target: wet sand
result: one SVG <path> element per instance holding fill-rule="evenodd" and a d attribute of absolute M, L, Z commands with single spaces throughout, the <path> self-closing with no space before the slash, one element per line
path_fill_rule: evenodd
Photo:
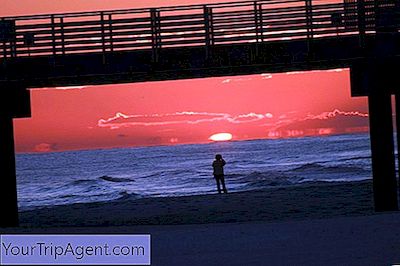
<path fill-rule="evenodd" d="M 139 225 L 192 224 L 219 223 L 226 223 L 256 221 L 281 221 L 342 216 L 356 216 L 373 214 L 372 188 L 370 180 L 359 182 L 333 183 L 324 183 L 275 188 L 245 192 L 178 197 L 152 198 L 135 199 L 130 197 L 125 197 L 116 201 L 67 205 L 22 212 L 20 216 L 22 226 L 35 227 L 52 226 L 106 226 Z"/>

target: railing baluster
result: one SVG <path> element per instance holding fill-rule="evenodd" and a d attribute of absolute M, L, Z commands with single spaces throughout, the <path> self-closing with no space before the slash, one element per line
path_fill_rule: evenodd
<path fill-rule="evenodd" d="M 7 44 L 5 36 L 3 36 L 4 38 L 4 40 L 2 40 L 3 52 L 3 58 L 6 59 L 7 57 Z M 5 20 L 3 17 L 1 20 L 2 24 Z M 5 35 L 5 32 L 2 34 Z M 3 61 L 6 62 L 6 60 Z"/>
<path fill-rule="evenodd" d="M 256 41 L 258 44 L 259 40 L 259 27 L 260 29 L 259 19 L 258 4 L 256 0 L 253 5 L 254 5 L 254 17 L 255 27 Z"/>
<path fill-rule="evenodd" d="M 13 33 L 11 38 L 10 39 L 10 56 L 13 57 L 17 57 L 17 53 L 16 36 L 15 27 L 16 23 L 17 22 L 13 21 L 12 31 Z"/>
<path fill-rule="evenodd" d="M 113 28 L 112 21 L 112 14 L 109 14 L 108 16 L 109 32 L 110 49 L 110 50 L 112 53 L 114 49 L 113 48 L 113 31 L 112 26 Z"/>
<path fill-rule="evenodd" d="M 255 1 L 254 4 L 254 10 L 255 24 L 256 42 L 263 42 L 264 40 L 263 22 L 262 5 L 262 4 Z"/>
<path fill-rule="evenodd" d="M 106 63 L 106 43 L 105 30 L 105 26 L 104 13 L 102 10 L 100 13 L 100 27 L 101 37 L 102 55 L 102 64 L 105 65 Z M 97 44 L 93 45 L 96 46 L 96 45 Z"/>
<path fill-rule="evenodd" d="M 51 28 L 52 44 L 52 49 L 53 55 L 55 58 L 56 54 L 56 44 L 55 27 L 55 19 L 54 15 L 51 15 Z"/>
<path fill-rule="evenodd" d="M 214 45 L 213 28 L 212 9 L 212 8 L 205 6 L 203 7 L 204 21 L 205 38 L 206 58 L 208 58 L 211 56 L 212 50 L 212 46 Z"/>
<path fill-rule="evenodd" d="M 105 23 L 104 17 L 104 13 L 103 10 L 100 14 L 101 31 L 101 40 L 102 48 L 103 58 L 104 60 L 104 56 L 106 52 L 106 46 L 105 29 L 104 25 Z"/>
<path fill-rule="evenodd" d="M 7 57 L 7 53 L 6 42 L 4 42 L 6 41 L 2 42 L 3 52 L 3 58 L 6 59 Z"/>
<path fill-rule="evenodd" d="M 263 12 L 263 6 L 261 3 L 258 5 L 259 19 L 260 27 L 261 41 L 264 42 L 264 29 Z"/>
<path fill-rule="evenodd" d="M 309 56 L 312 54 L 313 28 L 313 21 L 312 0 L 305 0 L 306 14 L 307 35 L 307 41 Z"/>
<path fill-rule="evenodd" d="M 161 48 L 161 28 L 160 15 L 160 11 L 154 8 L 150 9 L 151 21 L 152 43 L 152 59 L 154 63 L 158 62 L 159 58 L 159 51 Z"/>
<path fill-rule="evenodd" d="M 312 39 L 313 37 L 313 17 L 312 4 L 312 0 L 305 0 L 306 14 L 307 33 L 307 37 L 308 39 Z"/>
<path fill-rule="evenodd" d="M 364 0 L 358 0 L 357 3 L 357 18 L 358 22 L 359 38 L 359 43 L 361 47 L 364 47 L 365 43 L 366 24 L 365 15 L 365 5 Z"/>
<path fill-rule="evenodd" d="M 61 39 L 61 43 L 62 55 L 65 55 L 65 41 L 64 26 L 64 19 L 62 16 L 60 19 L 60 23 Z"/>

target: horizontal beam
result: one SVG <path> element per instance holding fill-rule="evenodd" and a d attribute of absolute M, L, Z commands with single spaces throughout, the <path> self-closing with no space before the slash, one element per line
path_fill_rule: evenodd
<path fill-rule="evenodd" d="M 107 11 L 99 11 L 79 12 L 69 13 L 49 14 L 21 16 L 17 16 L 3 17 L 3 19 L 10 20 L 21 20 L 44 19 L 48 19 L 52 16 L 57 17 L 55 18 L 66 17 L 72 18 L 79 17 L 83 17 L 98 16 L 102 13 L 105 15 L 112 15 L 116 14 L 121 15 L 130 14 L 134 14 L 150 12 L 151 9 L 155 9 L 161 12 L 181 11 L 194 10 L 200 10 L 204 8 L 205 4 L 199 4 L 195 5 L 185 5 L 165 7 L 147 8 L 126 9 Z M 217 8 L 221 9 L 228 8 L 239 8 L 244 6 L 253 5 L 255 1 L 258 4 L 266 5 L 285 4 L 290 4 L 302 1 L 297 0 L 248 0 L 246 1 L 242 1 L 223 3 L 215 3 L 206 5 L 211 8 Z"/>
<path fill-rule="evenodd" d="M 224 45 L 222 40 L 218 40 L 221 44 L 213 44 L 212 50 L 207 51 L 206 47 L 195 44 L 188 44 L 183 48 L 170 43 L 170 47 L 164 47 L 159 55 L 159 60 L 156 64 L 152 63 L 152 50 L 138 48 L 134 51 L 129 47 L 120 47 L 103 55 L 100 46 L 97 53 L 58 55 L 53 62 L 48 56 L 17 58 L 7 63 L 7 73 L 0 71 L 0 82 L 24 80 L 29 88 L 60 86 L 91 85 L 121 83 L 189 78 L 206 77 L 243 74 L 269 73 L 350 67 L 353 60 L 360 56 L 360 50 L 358 46 L 358 36 L 347 36 L 338 43 L 336 36 L 332 38 L 314 40 L 315 58 L 311 61 L 309 60 L 307 42 L 306 38 L 288 41 L 279 40 L 260 43 L 244 43 L 240 41 L 234 44 L 229 41 Z M 367 44 L 374 39 L 367 38 Z"/>

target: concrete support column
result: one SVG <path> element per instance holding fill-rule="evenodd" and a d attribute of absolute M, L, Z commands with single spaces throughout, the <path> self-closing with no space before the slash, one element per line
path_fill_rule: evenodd
<path fill-rule="evenodd" d="M 384 93 L 374 93 L 368 96 L 369 105 L 370 131 L 373 177 L 373 185 L 375 208 L 376 211 L 394 211 L 398 210 L 397 191 L 397 186 L 395 170 L 395 159 L 394 154 L 393 131 L 391 99 L 390 94 Z"/>
<path fill-rule="evenodd" d="M 14 141 L 13 120 L 11 115 L 2 113 L 4 114 L 0 114 L 0 178 L 1 182 L 0 189 L 1 214 L 0 223 L 0 227 L 11 227 L 18 226 L 19 222 L 18 217 L 17 194 L 16 175 L 15 160 Z"/>
<path fill-rule="evenodd" d="M 15 157 L 13 119 L 16 118 L 31 117 L 30 98 L 30 91 L 25 88 L 22 84 L 8 83 L 6 84 L 0 84 L 0 202 L 1 210 L 0 227 L 14 227 L 19 225 L 18 215 L 17 192 L 16 168 Z"/>
<path fill-rule="evenodd" d="M 397 159 L 398 165 L 397 171 L 398 175 L 398 187 L 400 192 L 400 94 L 396 94 L 395 97 L 396 118 L 396 127 L 397 149 L 398 155 Z"/>

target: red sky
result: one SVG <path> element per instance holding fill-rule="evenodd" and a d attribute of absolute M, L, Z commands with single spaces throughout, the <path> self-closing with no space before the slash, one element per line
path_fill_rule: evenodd
<path fill-rule="evenodd" d="M 32 118 L 15 119 L 16 151 L 23 152 L 83 149 L 185 143 L 205 143 L 212 134 L 223 132 L 231 133 L 234 140 L 301 136 L 351 132 L 368 130 L 367 105 L 365 98 L 350 98 L 349 70 L 343 69 L 328 71 L 316 71 L 304 73 L 295 73 L 269 74 L 216 78 L 85 87 L 72 89 L 50 88 L 32 90 Z M 87 0 L 77 1 L 31 0 L 1 0 L 0 16 L 21 15 L 114 9 L 183 4 L 204 3 L 204 0 L 134 1 L 128 0 L 101 1 Z"/>

